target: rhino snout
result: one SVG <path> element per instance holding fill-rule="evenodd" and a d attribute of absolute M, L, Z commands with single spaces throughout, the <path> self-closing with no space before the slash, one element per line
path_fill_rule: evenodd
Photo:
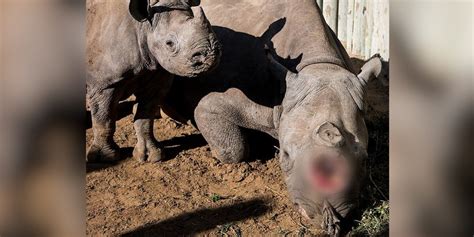
<path fill-rule="evenodd" d="M 200 51 L 198 51 L 192 54 L 190 61 L 192 62 L 192 67 L 197 68 L 204 64 L 205 59 L 206 51 L 202 50 Z"/>
<path fill-rule="evenodd" d="M 320 193 L 324 195 L 331 195 L 339 193 L 344 192 L 349 185 L 350 179 L 350 165 L 345 157 L 338 153 L 332 152 L 321 154 L 314 158 L 309 164 L 307 172 L 307 177 L 309 182 L 313 189 Z"/>
<path fill-rule="evenodd" d="M 210 71 L 217 66 L 221 55 L 221 51 L 219 43 L 215 40 L 211 39 L 206 41 L 203 46 L 197 47 L 190 55 L 188 61 L 191 67 L 195 72 L 196 75 L 201 73 L 205 71 Z"/>
<path fill-rule="evenodd" d="M 198 50 L 191 54 L 191 58 L 189 60 L 191 63 L 192 67 L 197 68 L 198 68 L 203 65 L 208 61 L 211 60 L 211 61 L 215 60 L 216 56 L 220 54 L 217 50 L 215 52 L 211 52 L 214 51 L 209 47 L 206 49 Z"/>

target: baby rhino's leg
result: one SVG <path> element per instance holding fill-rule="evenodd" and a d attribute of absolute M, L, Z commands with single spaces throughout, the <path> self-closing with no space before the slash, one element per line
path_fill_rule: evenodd
<path fill-rule="evenodd" d="M 154 125 L 154 117 L 157 111 L 159 110 L 158 103 L 152 100 L 148 101 L 139 101 L 137 107 L 134 119 L 134 126 L 137 138 L 137 143 L 134 148 L 133 153 L 133 157 L 137 160 L 142 162 L 147 160 L 152 162 L 159 161 L 163 159 L 163 153 L 160 146 L 158 142 L 155 138 L 153 131 Z"/>
<path fill-rule="evenodd" d="M 135 94 L 137 98 L 137 109 L 134 118 L 134 126 L 137 137 L 137 143 L 133 151 L 133 157 L 137 160 L 142 162 L 145 161 L 155 162 L 164 159 L 164 154 L 162 150 L 162 147 L 156 139 L 154 135 L 154 119 L 159 110 L 159 106 L 170 87 L 172 82 L 172 75 L 160 75 L 156 74 L 148 78 L 143 78 L 144 83 L 141 83 L 140 87 Z"/>
<path fill-rule="evenodd" d="M 273 120 L 273 109 L 255 103 L 248 98 L 238 89 L 232 88 L 223 93 L 211 93 L 202 99 L 195 110 L 195 119 L 199 129 L 209 144 L 213 153 L 216 158 L 225 163 L 237 163 L 247 158 L 248 152 L 248 145 L 247 140 L 241 128 L 247 128 L 265 132 L 276 137 L 276 131 Z"/>
<path fill-rule="evenodd" d="M 87 151 L 86 158 L 88 162 L 109 161 L 115 161 L 119 159 L 119 154 L 118 147 L 113 139 L 115 129 L 116 111 L 118 102 L 115 89 L 110 88 L 103 90 L 98 90 L 94 93 L 90 92 L 88 98 L 91 109 L 92 125 L 93 135 L 94 137 L 91 145 Z"/>

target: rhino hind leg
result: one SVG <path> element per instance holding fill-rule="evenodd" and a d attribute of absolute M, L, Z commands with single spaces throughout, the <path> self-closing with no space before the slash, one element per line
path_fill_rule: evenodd
<path fill-rule="evenodd" d="M 253 129 L 274 135 L 275 131 L 273 121 L 273 109 L 255 103 L 249 99 L 238 89 L 232 88 L 223 93 L 213 92 L 204 97 L 199 103 L 195 110 L 194 116 L 198 128 L 210 146 L 214 156 L 224 163 L 236 163 L 244 160 L 248 157 L 249 151 L 249 146 L 247 138 L 243 128 Z"/>
<path fill-rule="evenodd" d="M 137 109 L 134 118 L 134 127 L 137 138 L 137 143 L 134 148 L 133 153 L 133 157 L 137 160 L 141 162 L 147 161 L 154 162 L 160 161 L 164 159 L 164 153 L 162 147 L 154 136 L 154 121 L 157 116 L 160 109 L 159 105 L 161 104 L 171 85 L 172 81 L 172 75 L 165 74 L 167 75 L 154 75 L 149 78 L 142 78 L 142 82 L 139 89 L 135 93 L 137 100 Z"/>
<path fill-rule="evenodd" d="M 116 113 L 118 102 L 116 98 L 114 89 L 107 89 L 101 90 L 89 97 L 89 102 L 91 111 L 93 135 L 94 135 L 93 141 L 86 154 L 86 160 L 90 162 L 107 161 L 105 162 L 115 161 L 120 158 L 118 149 L 118 145 L 114 142 L 113 137 L 115 130 L 115 125 Z"/>

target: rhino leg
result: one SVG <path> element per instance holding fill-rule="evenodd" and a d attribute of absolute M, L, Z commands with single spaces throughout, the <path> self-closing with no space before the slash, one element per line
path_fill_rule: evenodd
<path fill-rule="evenodd" d="M 134 148 L 133 153 L 134 158 L 141 162 L 148 160 L 149 161 L 158 161 L 163 159 L 163 155 L 162 151 L 158 142 L 155 138 L 153 133 L 154 123 L 154 117 L 156 113 L 159 109 L 158 105 L 150 102 L 140 103 L 138 103 L 137 111 L 134 118 L 134 126 L 137 138 L 137 143 Z"/>
<path fill-rule="evenodd" d="M 157 78 L 153 78 L 140 86 L 142 88 L 136 93 L 135 93 L 138 103 L 136 112 L 134 118 L 134 126 L 137 138 L 137 143 L 134 148 L 133 153 L 133 157 L 140 162 L 146 161 L 155 162 L 162 160 L 165 157 L 161 146 L 154 136 L 154 120 L 159 111 L 159 106 L 171 86 L 172 76 L 167 75 L 165 76 L 160 76 Z"/>
<path fill-rule="evenodd" d="M 99 90 L 95 93 L 91 93 L 89 97 L 89 102 L 91 110 L 92 126 L 94 136 L 93 141 L 87 152 L 86 158 L 88 162 L 107 161 L 115 161 L 119 158 L 118 145 L 114 142 L 113 137 L 115 130 L 116 111 L 118 103 L 115 89 L 110 88 L 103 90 Z"/>
<path fill-rule="evenodd" d="M 247 158 L 248 152 L 248 142 L 241 128 L 248 128 L 265 132 L 275 137 L 276 131 L 273 121 L 273 109 L 255 103 L 246 97 L 239 89 L 232 88 L 223 93 L 214 92 L 202 98 L 195 110 L 195 118 L 197 126 L 210 146 L 214 156 L 224 163 L 237 163 Z"/>

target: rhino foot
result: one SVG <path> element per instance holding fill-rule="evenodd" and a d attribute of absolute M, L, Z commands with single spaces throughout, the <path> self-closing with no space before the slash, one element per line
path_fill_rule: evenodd
<path fill-rule="evenodd" d="M 145 142 L 138 142 L 133 151 L 133 157 L 140 162 L 144 162 L 147 161 L 152 162 L 156 162 L 160 161 L 164 159 L 164 153 L 161 148 L 160 149 L 157 141 L 147 141 Z"/>
<path fill-rule="evenodd" d="M 92 144 L 88 151 L 87 152 L 86 157 L 86 161 L 89 162 L 112 162 L 116 161 L 120 159 L 120 155 L 118 150 L 118 146 L 114 143 L 102 145 L 96 144 Z"/>

